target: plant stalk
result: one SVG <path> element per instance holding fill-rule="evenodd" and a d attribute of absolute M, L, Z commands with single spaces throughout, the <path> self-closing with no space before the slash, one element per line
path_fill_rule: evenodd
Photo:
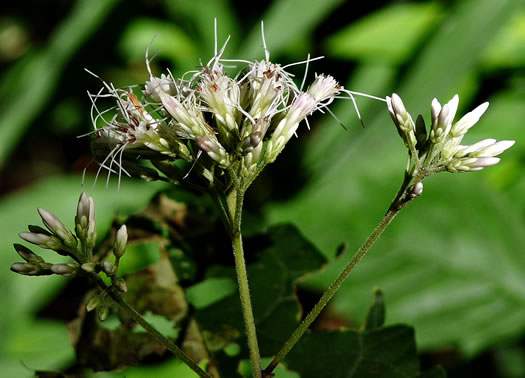
<path fill-rule="evenodd" d="M 232 240 L 234 256 L 242 309 L 245 324 L 251 363 L 254 378 L 261 378 L 262 371 L 258 344 L 255 323 L 250 296 L 248 279 L 243 248 L 241 228 L 242 210 L 244 195 L 242 190 L 237 188 L 234 195 L 228 198 L 235 198 L 235 208 L 231 210 L 232 201 L 228 201 L 228 205 L 231 213 L 233 212 L 233 219 Z"/>
<path fill-rule="evenodd" d="M 354 255 L 350 261 L 335 280 L 324 293 L 318 302 L 290 337 L 268 366 L 263 372 L 262 378 L 271 377 L 273 371 L 295 345 L 316 318 L 334 295 L 348 276 L 365 255 L 370 249 L 374 243 L 381 235 L 399 212 L 403 209 L 412 198 L 406 195 L 408 186 L 413 180 L 412 176 L 406 175 L 403 182 L 392 203 L 384 216 L 380 222 L 364 243 Z"/>
<path fill-rule="evenodd" d="M 170 351 L 179 358 L 195 372 L 199 377 L 208 378 L 212 378 L 209 374 L 201 368 L 181 349 L 170 340 L 163 335 L 148 322 L 132 307 L 128 304 L 117 289 L 113 286 L 107 286 L 98 275 L 95 275 L 97 283 L 134 321 L 142 327 L 159 342 L 165 346 Z"/>

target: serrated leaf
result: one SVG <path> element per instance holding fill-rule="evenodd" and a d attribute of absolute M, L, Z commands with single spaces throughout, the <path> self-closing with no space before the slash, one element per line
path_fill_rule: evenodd
<path fill-rule="evenodd" d="M 355 331 L 325 331 L 305 334 L 288 355 L 285 361 L 291 370 L 299 372 L 301 378 L 331 377 L 336 378 L 404 378 L 416 376 L 419 368 L 419 361 L 417 356 L 413 328 L 399 325 L 360 333 Z"/>

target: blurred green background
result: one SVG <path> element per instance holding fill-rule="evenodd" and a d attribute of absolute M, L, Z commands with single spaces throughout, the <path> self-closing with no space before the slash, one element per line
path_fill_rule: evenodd
<path fill-rule="evenodd" d="M 386 294 L 388 324 L 405 322 L 414 326 L 424 365 L 443 364 L 451 376 L 525 377 L 525 174 L 525 146 L 525 2 L 517 0 L 403 1 L 282 0 L 255 2 L 231 0 L 160 0 L 150 1 L 82 0 L 12 3 L 0 14 L 0 228 L 2 235 L 0 249 L 0 366 L 6 377 L 31 376 L 31 369 L 56 370 L 66 367 L 75 356 L 63 323 L 40 314 L 66 283 L 60 278 L 25 279 L 7 270 L 18 259 L 11 245 L 28 224 L 39 224 L 36 207 L 49 208 L 71 226 L 84 170 L 91 160 L 89 138 L 76 138 L 91 130 L 87 91 L 96 92 L 101 84 L 83 70 L 87 68 L 119 87 L 145 82 L 147 78 L 143 52 L 158 32 L 152 51 L 160 50 L 152 66 L 157 74 L 169 68 L 176 76 L 199 65 L 213 55 L 213 18 L 218 20 L 219 42 L 232 35 L 225 58 L 263 58 L 259 21 L 264 20 L 266 39 L 272 61 L 284 64 L 302 60 L 309 54 L 327 57 L 310 65 L 310 80 L 315 72 L 330 73 L 349 89 L 384 97 L 394 91 L 402 96 L 409 111 L 429 119 L 431 99 L 437 97 L 443 104 L 458 92 L 461 115 L 486 100 L 492 103 L 483 119 L 468 133 L 466 144 L 486 138 L 511 139 L 518 141 L 497 166 L 475 174 L 441 174 L 426 180 L 424 195 L 401 214 L 346 283 L 328 310 L 348 324 L 360 324 L 367 308 L 373 287 L 380 286 Z M 331 108 L 349 131 L 345 131 L 332 117 L 312 117 L 310 132 L 304 126 L 277 162 L 258 179 L 248 195 L 247 219 L 257 219 L 250 229 L 263 229 L 269 224 L 293 222 L 332 261 L 323 273 L 312 276 L 302 284 L 305 289 L 323 290 L 381 218 L 402 179 L 406 151 L 382 103 L 364 98 L 356 99 L 366 127 L 362 128 L 349 101 L 340 101 Z M 99 229 L 107 229 L 115 214 L 128 214 L 143 207 L 161 185 L 128 179 L 117 193 L 115 178 L 106 190 L 103 178 L 92 192 L 94 164 L 87 170 L 86 189 L 95 196 Z M 163 376 L 161 371 L 148 370 L 142 376 Z M 334 257 L 342 244 L 347 246 L 341 257 Z M 294 67 L 293 71 L 300 79 L 304 67 Z M 140 369 L 127 372 L 126 376 L 141 376 Z"/>

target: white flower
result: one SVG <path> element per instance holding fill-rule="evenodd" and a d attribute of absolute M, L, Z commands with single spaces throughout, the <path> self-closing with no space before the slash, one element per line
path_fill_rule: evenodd
<path fill-rule="evenodd" d="M 477 171 L 489 166 L 497 164 L 500 160 L 497 156 L 512 146 L 516 141 L 506 140 L 498 142 L 494 139 L 486 139 L 469 146 L 464 146 L 459 144 L 469 129 L 475 125 L 488 108 L 489 104 L 485 102 L 463 116 L 455 124 L 453 121 L 456 114 L 460 97 L 456 94 L 449 102 L 442 106 L 435 97 L 431 104 L 431 125 L 429 137 L 425 140 L 425 132 L 421 133 L 423 140 L 417 143 L 417 147 L 423 150 L 418 152 L 417 159 L 421 158 L 419 164 L 427 168 L 443 169 L 453 172 Z M 400 134 L 405 142 L 410 139 L 415 127 L 411 116 L 407 111 L 401 99 L 394 93 L 391 98 L 387 97 L 388 110 Z"/>

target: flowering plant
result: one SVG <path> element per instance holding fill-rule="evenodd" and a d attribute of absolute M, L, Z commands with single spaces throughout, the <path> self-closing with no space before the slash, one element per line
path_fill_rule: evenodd
<path fill-rule="evenodd" d="M 300 123 L 315 112 L 330 112 L 328 106 L 337 98 L 353 99 L 361 94 L 344 89 L 331 75 L 318 74 L 307 88 L 303 91 L 307 69 L 302 84 L 298 86 L 285 66 L 273 63 L 264 42 L 265 59 L 260 61 L 229 60 L 222 58 L 228 41 L 219 51 L 216 41 L 214 56 L 198 70 L 189 72 L 176 79 L 170 73 L 155 77 L 150 67 L 149 51 L 145 54 L 149 79 L 138 94 L 133 88 L 119 89 L 103 81 L 103 89 L 89 96 L 92 102 L 93 152 L 101 168 L 121 178 L 122 174 L 149 180 L 161 180 L 205 193 L 211 197 L 233 248 L 238 295 L 253 377 L 270 377 L 281 362 L 286 360 L 293 367 L 298 358 L 293 349 L 349 275 L 394 218 L 408 203 L 423 194 L 423 179 L 440 172 L 473 172 L 498 163 L 497 156 L 513 145 L 514 141 L 483 140 L 470 146 L 459 145 L 464 136 L 489 107 L 484 103 L 455 122 L 459 99 L 457 95 L 442 107 L 436 98 L 431 103 L 431 127 L 426 127 L 422 115 L 414 121 L 398 94 L 382 99 L 408 151 L 408 159 L 401 186 L 381 221 L 294 331 L 278 337 L 279 346 L 260 348 L 257 325 L 267 339 L 276 329 L 264 325 L 255 311 L 250 290 L 250 275 L 244 253 L 242 229 L 243 202 L 246 191 L 266 166 L 274 162 L 299 129 Z M 35 276 L 56 274 L 66 277 L 86 276 L 97 289 L 85 300 L 84 308 L 89 312 L 95 309 L 99 320 L 106 320 L 110 308 L 116 309 L 121 319 L 140 325 L 159 343 L 178 357 L 201 377 L 225 375 L 227 363 L 222 362 L 223 344 L 239 337 L 231 328 L 212 331 L 206 328 L 206 315 L 197 311 L 194 319 L 201 327 L 199 346 L 206 350 L 197 352 L 185 340 L 182 347 L 160 332 L 123 295 L 128 292 L 128 286 L 119 269 L 129 238 L 127 225 L 119 225 L 109 248 L 104 249 L 97 241 L 94 199 L 83 192 L 78 202 L 75 220 L 75 235 L 52 213 L 43 209 L 37 209 L 47 229 L 29 225 L 29 231 L 18 234 L 23 240 L 71 258 L 72 262 L 51 264 L 21 244 L 15 244 L 16 251 L 25 262 L 13 263 L 11 271 L 24 275 Z M 366 341 L 375 332 L 391 332 L 393 329 L 381 329 L 384 319 L 382 292 L 378 291 L 360 338 Z M 304 250 L 288 251 L 275 258 L 293 278 L 287 279 L 290 285 L 308 272 L 302 267 L 290 269 Z M 293 239 L 295 231 L 284 228 L 275 230 L 279 240 Z M 99 100 L 109 98 L 117 103 L 102 111 Z M 227 64 L 243 64 L 242 68 L 229 75 Z M 317 256 L 310 246 L 301 244 L 306 253 Z M 261 355 L 273 358 L 265 367 L 261 360 Z M 309 57 L 302 64 L 308 65 L 314 60 Z M 189 325 L 185 331 L 194 336 Z"/>

